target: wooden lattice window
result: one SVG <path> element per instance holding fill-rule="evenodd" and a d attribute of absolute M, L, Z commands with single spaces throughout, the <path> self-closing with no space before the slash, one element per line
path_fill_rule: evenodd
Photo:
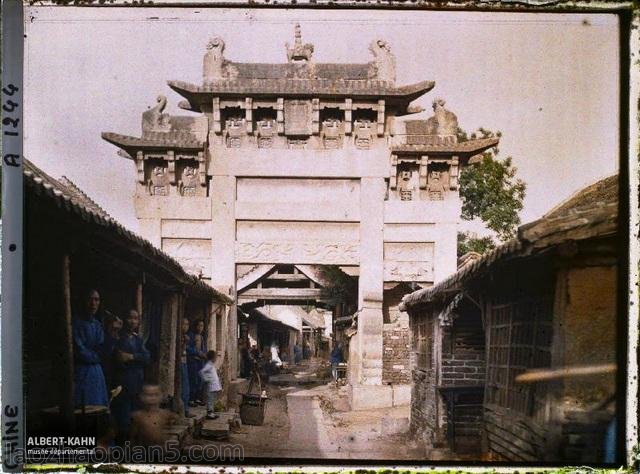
<path fill-rule="evenodd" d="M 486 403 L 492 403 L 528 415 L 541 412 L 542 397 L 539 390 L 544 388 L 533 385 L 515 383 L 515 377 L 522 372 L 534 368 L 550 367 L 551 323 L 551 298 L 539 299 L 527 298 L 511 302 L 493 305 L 488 330 L 487 382 Z"/>
<path fill-rule="evenodd" d="M 433 344 L 432 327 L 432 323 L 423 318 L 416 323 L 414 330 L 414 349 L 416 365 L 417 369 L 425 370 L 431 368 L 431 356 Z"/>

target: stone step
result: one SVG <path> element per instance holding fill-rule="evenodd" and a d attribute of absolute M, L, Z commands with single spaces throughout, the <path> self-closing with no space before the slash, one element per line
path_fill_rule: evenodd
<path fill-rule="evenodd" d="M 218 440 L 225 439 L 229 438 L 230 427 L 228 422 L 217 419 L 215 420 L 206 420 L 204 421 L 200 430 L 200 436 L 204 438 Z"/>

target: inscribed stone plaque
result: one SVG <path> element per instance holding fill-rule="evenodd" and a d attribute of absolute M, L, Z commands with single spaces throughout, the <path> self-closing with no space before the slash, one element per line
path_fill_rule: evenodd
<path fill-rule="evenodd" d="M 307 100 L 287 100 L 284 105 L 285 117 L 285 135 L 298 135 L 307 136 L 312 134 L 312 108 L 311 101 Z"/>
<path fill-rule="evenodd" d="M 433 268 L 434 244 L 430 242 L 386 242 L 384 245 L 384 277 L 385 281 L 433 281 Z"/>

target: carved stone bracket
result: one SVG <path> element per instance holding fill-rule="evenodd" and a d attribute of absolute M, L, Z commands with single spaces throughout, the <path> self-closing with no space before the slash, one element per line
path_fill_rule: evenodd
<path fill-rule="evenodd" d="M 219 134 L 222 132 L 221 122 L 220 101 L 220 97 L 214 97 L 212 102 L 213 122 L 213 129 L 214 133 Z"/>
<path fill-rule="evenodd" d="M 245 100 L 245 111 L 246 129 L 246 133 L 250 135 L 253 134 L 253 115 L 252 98 L 248 97 Z"/>
<path fill-rule="evenodd" d="M 137 170 L 138 182 L 142 184 L 146 183 L 145 182 L 144 158 L 144 154 L 142 151 L 138 151 L 136 155 L 136 162 Z"/>
<path fill-rule="evenodd" d="M 377 117 L 377 136 L 384 136 L 385 120 L 385 100 L 378 100 Z"/>
<path fill-rule="evenodd" d="M 206 186 L 206 161 L 204 156 L 204 152 L 200 151 L 197 158 L 198 162 L 198 169 L 199 181 L 201 186 Z"/>
<path fill-rule="evenodd" d="M 312 133 L 317 136 L 320 132 L 320 103 L 319 98 L 313 98 L 312 101 Z"/>
<path fill-rule="evenodd" d="M 390 189 L 394 191 L 397 187 L 397 171 L 398 159 L 397 155 L 393 154 L 391 156 L 391 163 L 389 179 L 390 185 Z"/>
<path fill-rule="evenodd" d="M 449 174 L 449 186 L 450 190 L 458 190 L 459 186 L 459 160 L 458 156 L 453 156 L 450 167 Z"/>
<path fill-rule="evenodd" d="M 419 185 L 420 189 L 427 189 L 428 173 L 428 156 L 423 156 L 420 158 L 419 169 Z"/>
<path fill-rule="evenodd" d="M 175 153 L 173 150 L 169 150 L 167 154 L 168 168 L 168 174 L 169 182 L 174 185 L 176 184 L 175 161 Z"/>
<path fill-rule="evenodd" d="M 278 98 L 276 108 L 277 134 L 284 134 L 284 98 Z"/>
<path fill-rule="evenodd" d="M 352 107 L 353 103 L 351 98 L 346 98 L 345 101 L 344 111 L 345 123 L 345 135 L 350 135 L 352 132 Z"/>

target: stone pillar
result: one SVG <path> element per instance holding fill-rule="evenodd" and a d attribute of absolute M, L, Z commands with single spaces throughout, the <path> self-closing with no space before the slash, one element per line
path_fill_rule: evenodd
<path fill-rule="evenodd" d="M 212 277 L 211 282 L 212 286 L 222 293 L 227 294 L 236 299 L 235 243 L 235 212 L 236 178 L 232 176 L 213 176 L 210 183 L 210 194 L 212 201 L 212 221 L 213 225 L 212 242 Z M 233 380 L 237 375 L 237 343 L 236 339 L 237 315 L 237 309 L 235 304 L 229 307 L 226 321 L 226 330 L 223 334 L 223 344 L 227 351 L 228 369 L 228 379 Z"/>
<path fill-rule="evenodd" d="M 383 237 L 385 184 L 383 178 L 373 178 L 365 177 L 361 179 L 360 196 L 361 217 L 360 230 L 360 260 L 358 328 L 350 352 L 352 368 L 350 372 L 351 400 L 352 409 L 362 409 L 392 406 L 392 392 L 389 386 L 382 386 L 383 324 L 382 304 L 383 300 Z"/>

